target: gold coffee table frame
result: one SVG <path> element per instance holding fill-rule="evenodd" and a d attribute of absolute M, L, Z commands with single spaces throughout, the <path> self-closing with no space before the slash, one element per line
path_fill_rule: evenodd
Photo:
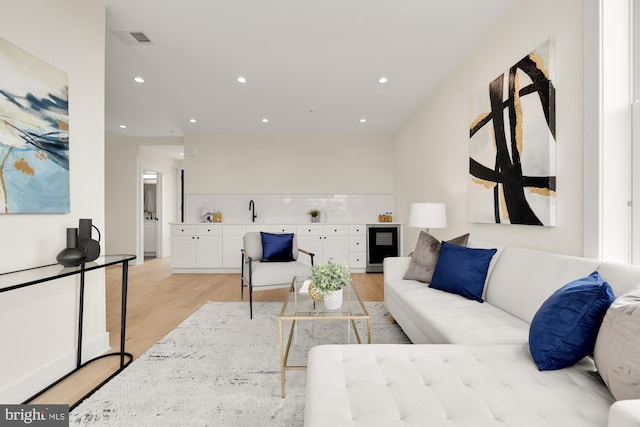
<path fill-rule="evenodd" d="M 322 302 L 315 303 L 308 294 L 300 294 L 299 291 L 303 284 L 310 277 L 300 276 L 295 276 L 292 280 L 289 294 L 283 305 L 279 318 L 280 361 L 282 398 L 285 398 L 285 374 L 287 370 L 306 370 L 306 365 L 288 365 L 289 354 L 296 324 L 300 321 L 307 321 L 324 320 L 328 321 L 343 320 L 349 320 L 358 343 L 362 343 L 357 326 L 356 320 L 367 320 L 367 342 L 371 345 L 371 318 L 356 290 L 351 283 L 343 288 L 343 304 L 340 310 L 327 310 Z M 283 321 L 291 321 L 291 326 L 285 347 L 284 341 Z"/>

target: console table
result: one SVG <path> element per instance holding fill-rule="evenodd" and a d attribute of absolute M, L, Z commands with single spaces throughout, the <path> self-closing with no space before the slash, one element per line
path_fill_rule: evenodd
<path fill-rule="evenodd" d="M 84 367 L 95 361 L 106 357 L 119 356 L 120 360 L 119 368 L 107 378 L 72 405 L 70 405 L 70 409 L 74 408 L 81 402 L 117 375 L 133 361 L 133 355 L 125 351 L 128 268 L 129 261 L 134 260 L 137 256 L 124 254 L 122 255 L 104 255 L 99 257 L 94 261 L 86 263 L 76 267 L 63 267 L 59 264 L 52 264 L 0 274 L 0 293 L 8 292 L 70 276 L 79 275 L 80 278 L 77 345 L 76 358 L 76 365 L 74 369 L 24 401 L 24 405 L 30 402 Z M 83 321 L 84 306 L 85 272 L 104 268 L 118 264 L 122 264 L 122 274 L 121 287 L 122 291 L 121 306 L 120 341 L 120 351 L 104 354 L 82 363 Z"/>

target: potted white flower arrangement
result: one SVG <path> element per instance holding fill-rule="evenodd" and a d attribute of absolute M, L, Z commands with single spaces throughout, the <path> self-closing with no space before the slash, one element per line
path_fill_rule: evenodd
<path fill-rule="evenodd" d="M 342 305 L 342 291 L 343 287 L 350 283 L 351 279 L 349 268 L 346 262 L 339 264 L 334 263 L 330 258 L 326 263 L 322 263 L 312 268 L 311 284 L 309 292 L 312 297 L 316 300 L 324 300 L 326 308 L 332 310 L 339 309 Z M 315 288 L 317 291 L 312 290 L 311 287 Z"/>

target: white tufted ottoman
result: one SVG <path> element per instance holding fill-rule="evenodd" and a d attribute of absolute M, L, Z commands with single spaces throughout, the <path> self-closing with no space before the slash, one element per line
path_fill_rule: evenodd
<path fill-rule="evenodd" d="M 308 361 L 305 419 L 305 427 L 351 426 L 374 427 L 412 426 L 445 427 L 461 426 L 470 427 L 538 427 L 543 426 L 572 427 L 606 427 L 609 408 L 615 400 L 595 372 L 592 364 L 586 360 L 564 370 L 539 372 L 532 360 L 527 345 L 382 345 L 324 345 L 315 347 L 310 351 Z"/>

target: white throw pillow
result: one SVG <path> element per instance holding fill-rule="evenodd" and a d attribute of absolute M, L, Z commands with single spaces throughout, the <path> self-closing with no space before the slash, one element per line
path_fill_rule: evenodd
<path fill-rule="evenodd" d="M 597 337 L 594 354 L 595 364 L 602 378 L 616 400 L 635 399 L 640 399 L 640 284 L 636 288 L 617 298 L 607 310 Z"/>

